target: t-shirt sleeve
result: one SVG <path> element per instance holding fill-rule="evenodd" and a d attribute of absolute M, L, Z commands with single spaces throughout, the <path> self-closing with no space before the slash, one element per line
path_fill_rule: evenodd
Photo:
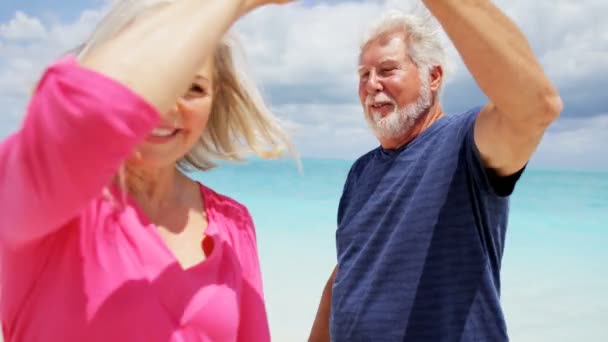
<path fill-rule="evenodd" d="M 463 119 L 465 120 L 464 129 L 464 149 L 469 170 L 477 181 L 481 188 L 498 197 L 507 197 L 512 194 L 518 181 L 525 170 L 525 166 L 517 172 L 508 176 L 499 176 L 494 170 L 486 168 L 483 163 L 480 152 L 475 142 L 474 135 L 475 121 L 481 109 L 481 106 L 470 111 Z"/>

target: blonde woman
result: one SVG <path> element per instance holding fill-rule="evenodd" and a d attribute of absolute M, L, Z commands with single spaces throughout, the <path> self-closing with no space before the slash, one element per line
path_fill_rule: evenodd
<path fill-rule="evenodd" d="M 1 311 L 5 341 L 266 341 L 270 340 L 253 222 L 244 206 L 184 176 L 177 166 L 209 169 L 216 158 L 238 159 L 249 151 L 275 150 L 289 145 L 282 130 L 264 106 L 254 88 L 248 88 L 233 66 L 230 47 L 223 39 L 226 31 L 240 16 L 267 3 L 284 3 L 288 0 L 193 0 L 155 1 L 127 0 L 118 2 L 79 53 L 62 58 L 47 69 L 34 92 L 22 128 L 0 144 L 0 235 L 3 270 Z"/>

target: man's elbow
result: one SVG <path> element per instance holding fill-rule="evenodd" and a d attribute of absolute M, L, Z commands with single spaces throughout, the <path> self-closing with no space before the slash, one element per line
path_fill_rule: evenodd
<path fill-rule="evenodd" d="M 558 119 L 562 111 L 564 106 L 563 101 L 561 97 L 558 92 L 553 90 L 544 93 L 537 96 L 535 100 L 537 106 L 533 106 L 534 112 L 530 114 L 536 118 L 538 123 L 541 128 L 545 129 Z"/>

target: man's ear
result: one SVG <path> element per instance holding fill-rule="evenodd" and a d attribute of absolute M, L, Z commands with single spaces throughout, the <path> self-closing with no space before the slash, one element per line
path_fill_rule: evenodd
<path fill-rule="evenodd" d="M 430 80 L 430 87 L 432 91 L 437 92 L 441 86 L 443 82 L 443 78 L 444 72 L 442 66 L 438 65 L 432 67 L 429 74 Z"/>

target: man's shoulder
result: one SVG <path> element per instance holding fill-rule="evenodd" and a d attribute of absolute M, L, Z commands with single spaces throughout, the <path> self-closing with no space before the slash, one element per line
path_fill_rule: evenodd
<path fill-rule="evenodd" d="M 469 124 L 475 121 L 480 111 L 482 110 L 483 106 L 475 106 L 463 111 L 460 111 L 452 113 L 446 114 L 447 121 L 449 126 L 456 126 L 460 125 L 461 126 Z"/>
<path fill-rule="evenodd" d="M 458 144 L 466 139 L 466 137 L 470 135 L 473 130 L 475 121 L 482 107 L 478 106 L 462 111 L 447 113 L 436 123 L 436 127 L 432 126 L 426 134 L 426 138 L 422 139 L 424 141 L 436 148 L 440 145 L 445 144 L 450 145 Z M 424 145 L 418 147 L 424 149 Z M 422 145 L 426 144 L 418 144 Z"/>

